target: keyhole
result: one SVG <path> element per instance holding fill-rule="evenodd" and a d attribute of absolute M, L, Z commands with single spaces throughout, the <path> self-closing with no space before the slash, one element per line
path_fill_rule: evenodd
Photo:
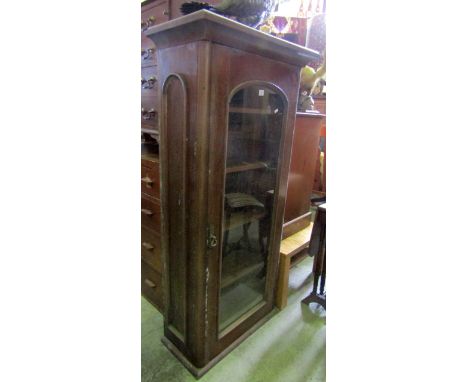
<path fill-rule="evenodd" d="M 211 248 L 216 246 L 217 244 L 217 240 L 216 236 L 212 235 L 210 235 L 209 240 L 209 245 Z"/>

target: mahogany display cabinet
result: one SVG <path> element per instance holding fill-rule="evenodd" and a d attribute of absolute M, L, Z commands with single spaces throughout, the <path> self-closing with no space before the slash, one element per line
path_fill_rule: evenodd
<path fill-rule="evenodd" d="M 161 239 L 164 300 L 164 343 L 195 376 L 199 377 L 269 318 L 273 312 L 277 270 L 299 83 L 300 68 L 319 55 L 315 52 L 272 36 L 204 10 L 149 28 L 145 33 L 157 46 L 159 108 L 160 112 Z"/>

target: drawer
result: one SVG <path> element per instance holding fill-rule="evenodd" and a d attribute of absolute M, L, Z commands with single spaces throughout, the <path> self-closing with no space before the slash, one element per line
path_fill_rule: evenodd
<path fill-rule="evenodd" d="M 147 29 L 151 27 L 165 22 L 169 20 L 169 13 L 170 13 L 168 1 L 164 1 L 149 7 L 142 11 L 141 16 L 141 30 L 143 34 Z"/>
<path fill-rule="evenodd" d="M 148 167 L 143 164 L 144 163 L 142 160 L 141 175 L 141 192 L 149 195 L 159 199 L 160 197 L 160 187 L 159 170 L 159 166 Z"/>
<path fill-rule="evenodd" d="M 156 233 L 160 234 L 161 226 L 161 219 L 160 202 L 155 199 L 151 200 L 143 196 L 142 195 L 141 202 L 141 223 L 142 227 L 144 227 L 156 232 Z"/>
<path fill-rule="evenodd" d="M 143 226 L 141 229 L 141 258 L 154 269 L 161 273 L 162 271 L 161 244 L 160 239 L 160 235 L 150 231 Z"/>
<path fill-rule="evenodd" d="M 144 126 L 151 129 L 157 129 L 158 125 L 158 107 L 157 96 L 143 96 L 142 94 L 141 101 L 141 119 L 142 127 Z"/>
<path fill-rule="evenodd" d="M 148 300 L 160 310 L 163 311 L 163 300 L 164 292 L 162 284 L 162 275 L 154 270 L 143 261 L 141 263 L 141 292 L 146 299 Z"/>
<path fill-rule="evenodd" d="M 155 168 L 159 169 L 159 155 L 155 153 L 149 153 L 147 154 L 142 154 L 141 159 L 141 164 L 143 167 L 147 167 L 151 169 Z"/>
<path fill-rule="evenodd" d="M 144 36 L 142 36 L 141 43 L 141 66 L 143 67 L 156 65 L 157 60 L 156 55 L 156 48 L 153 42 L 148 38 Z"/>
<path fill-rule="evenodd" d="M 157 66 L 150 66 L 142 68 L 141 73 L 141 93 L 143 97 L 148 96 L 155 97 L 157 103 Z"/>

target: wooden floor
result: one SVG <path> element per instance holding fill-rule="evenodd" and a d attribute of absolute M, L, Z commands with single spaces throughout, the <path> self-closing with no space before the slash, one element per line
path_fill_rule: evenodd
<path fill-rule="evenodd" d="M 278 312 L 268 321 L 199 380 L 197 381 L 160 341 L 164 331 L 163 316 L 143 298 L 142 302 L 141 355 L 141 382 L 310 382 L 325 382 L 325 363 L 326 313 L 324 309 L 315 303 L 307 306 L 300 301 L 311 292 L 312 286 L 311 272 L 312 260 L 309 256 L 290 270 L 288 307 Z"/>

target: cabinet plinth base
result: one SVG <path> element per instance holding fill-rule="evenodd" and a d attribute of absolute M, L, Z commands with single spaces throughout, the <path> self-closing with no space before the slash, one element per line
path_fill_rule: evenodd
<path fill-rule="evenodd" d="M 204 367 L 200 368 L 194 366 L 176 346 L 168 339 L 164 335 L 161 339 L 162 342 L 181 363 L 186 367 L 189 372 L 193 374 L 195 378 L 199 379 L 233 350 L 248 337 L 266 322 L 275 314 L 280 311 L 275 307 L 271 312 L 261 319 L 253 326 L 219 354 L 205 365 Z"/>

